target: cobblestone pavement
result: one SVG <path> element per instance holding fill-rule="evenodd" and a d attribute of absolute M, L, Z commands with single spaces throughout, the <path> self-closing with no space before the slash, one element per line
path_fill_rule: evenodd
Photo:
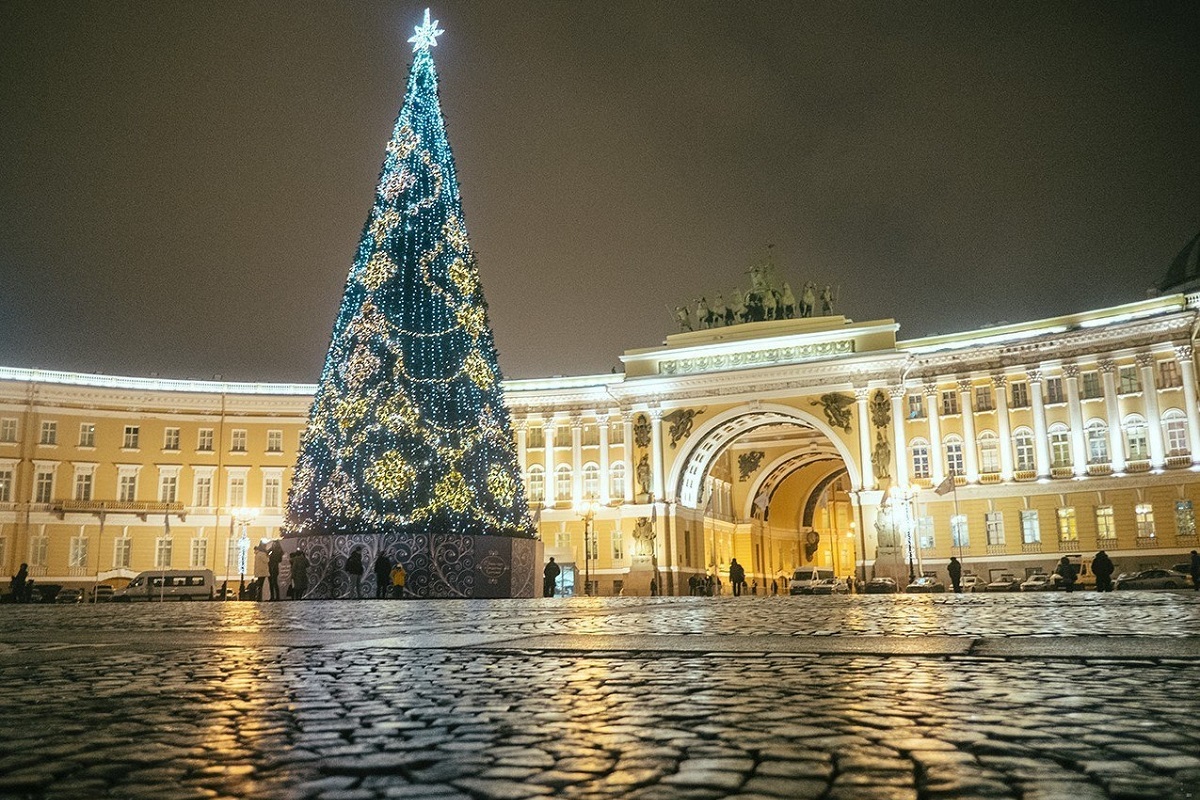
<path fill-rule="evenodd" d="M 0 606 L 0 797 L 593 798 L 818 798 L 828 800 L 947 798 L 1200 798 L 1200 598 L 1193 593 L 787 598 L 631 598 L 455 602 L 218 603 L 33 607 Z"/>

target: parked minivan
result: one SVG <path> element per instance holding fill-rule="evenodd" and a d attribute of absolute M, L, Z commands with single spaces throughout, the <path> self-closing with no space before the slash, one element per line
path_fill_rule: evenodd
<path fill-rule="evenodd" d="M 140 573 L 125 587 L 114 592 L 112 600 L 119 602 L 127 602 L 137 600 L 157 601 L 161 600 L 211 600 L 215 594 L 214 577 L 212 570 L 153 570 Z"/>
<path fill-rule="evenodd" d="M 793 595 L 804 594 L 811 594 L 815 586 L 821 582 L 835 577 L 833 569 L 810 567 L 803 567 L 795 569 L 789 584 L 789 594 Z"/>

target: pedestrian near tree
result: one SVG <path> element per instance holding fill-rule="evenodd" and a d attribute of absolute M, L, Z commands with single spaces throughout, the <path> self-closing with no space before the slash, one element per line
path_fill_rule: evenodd
<path fill-rule="evenodd" d="M 302 600 L 307 593 L 308 585 L 308 558 L 302 550 L 296 549 L 290 556 L 290 561 L 292 596 L 294 600 Z"/>
<path fill-rule="evenodd" d="M 1099 592 L 1112 592 L 1112 574 L 1114 570 L 1114 564 L 1104 550 L 1099 550 L 1093 558 L 1092 567 L 1092 571 L 1096 579 L 1096 590 Z"/>
<path fill-rule="evenodd" d="M 18 572 L 12 576 L 10 585 L 11 591 L 12 601 L 18 603 L 22 603 L 26 601 L 26 595 L 25 591 L 28 578 L 28 564 L 22 563 L 19 568 Z"/>
<path fill-rule="evenodd" d="M 350 581 L 350 594 L 356 599 L 361 599 L 361 581 L 364 570 L 361 546 L 355 546 L 347 558 L 345 565 L 345 570 L 349 577 Z"/>
<path fill-rule="evenodd" d="M 561 571 L 556 562 L 554 557 L 550 557 L 544 569 L 543 576 L 543 597 L 554 597 L 556 592 L 556 583 Z"/>
<path fill-rule="evenodd" d="M 947 569 L 952 585 L 954 593 L 962 593 L 961 579 L 962 571 L 962 566 L 956 557 L 952 556 L 949 561 Z"/>
<path fill-rule="evenodd" d="M 392 569 L 390 575 L 392 597 L 395 599 L 403 599 L 407 576 L 405 569 L 398 561 Z"/>
<path fill-rule="evenodd" d="M 376 599 L 386 599 L 390 591 L 391 581 L 390 577 L 392 569 L 392 562 L 382 551 L 378 553 L 373 565 L 373 569 L 376 579 Z"/>
<path fill-rule="evenodd" d="M 734 557 L 731 561 L 729 569 L 729 579 L 732 585 L 733 596 L 741 596 L 745 582 L 745 572 L 743 568 Z"/>
<path fill-rule="evenodd" d="M 277 601 L 281 599 L 281 594 L 279 582 L 280 567 L 284 556 L 284 552 L 281 544 L 277 539 L 270 544 L 267 551 L 268 563 L 268 575 L 271 601 Z"/>

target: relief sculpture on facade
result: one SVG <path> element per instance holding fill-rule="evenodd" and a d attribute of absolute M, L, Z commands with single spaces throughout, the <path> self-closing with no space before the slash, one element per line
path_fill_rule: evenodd
<path fill-rule="evenodd" d="M 755 450 L 741 454 L 738 458 L 738 462 L 740 481 L 745 482 L 759 467 L 765 455 L 764 451 Z"/>
<path fill-rule="evenodd" d="M 703 414 L 706 408 L 699 409 L 678 409 L 662 417 L 663 421 L 669 424 L 670 447 L 674 449 L 680 440 L 688 437 L 692 431 L 695 415 Z"/>
<path fill-rule="evenodd" d="M 642 448 L 646 448 L 650 446 L 652 432 L 650 422 L 646 414 L 639 414 L 635 421 L 633 430 L 634 436 L 634 441 L 637 447 Z"/>
<path fill-rule="evenodd" d="M 856 402 L 854 397 L 838 393 L 828 393 L 821 396 L 819 401 L 811 401 L 811 405 L 821 405 L 826 419 L 832 427 L 840 428 L 848 434 L 851 430 L 851 415 L 850 408 Z"/>

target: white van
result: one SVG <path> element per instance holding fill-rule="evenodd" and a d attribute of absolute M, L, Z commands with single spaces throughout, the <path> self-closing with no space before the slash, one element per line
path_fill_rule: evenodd
<path fill-rule="evenodd" d="M 803 567 L 795 569 L 789 584 L 789 595 L 811 594 L 815 586 L 825 580 L 835 578 L 834 571 L 828 568 Z"/>
<path fill-rule="evenodd" d="M 215 595 L 214 576 L 212 570 L 153 570 L 140 573 L 125 587 L 114 592 L 112 600 L 118 602 L 172 600 L 211 600 Z"/>

